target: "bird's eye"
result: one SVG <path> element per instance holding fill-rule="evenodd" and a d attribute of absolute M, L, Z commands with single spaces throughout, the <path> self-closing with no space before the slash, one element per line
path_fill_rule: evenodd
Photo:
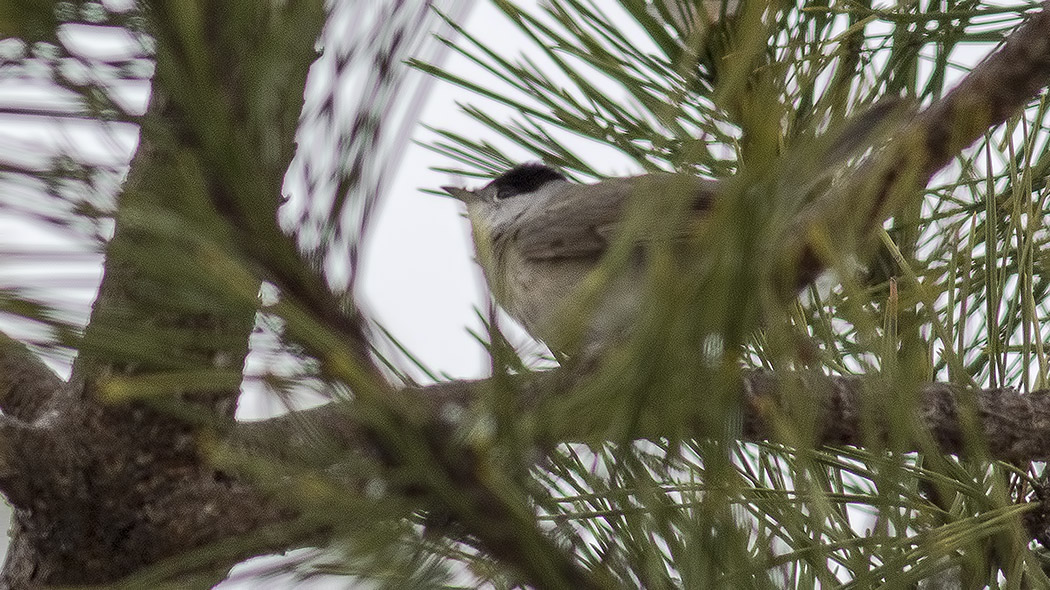
<path fill-rule="evenodd" d="M 495 188 L 495 199 L 504 199 L 523 194 L 534 192 L 549 182 L 566 180 L 565 176 L 553 169 L 545 165 L 537 163 L 530 163 L 517 166 L 494 179 L 490 185 Z"/>

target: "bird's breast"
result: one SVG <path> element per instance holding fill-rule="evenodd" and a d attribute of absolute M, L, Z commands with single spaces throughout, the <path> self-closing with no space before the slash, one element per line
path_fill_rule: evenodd
<path fill-rule="evenodd" d="M 567 351 L 568 342 L 581 338 L 586 341 L 604 337 L 610 329 L 617 329 L 629 314 L 634 301 L 635 288 L 619 280 L 598 287 L 603 294 L 589 302 L 587 292 L 583 284 L 598 263 L 597 258 L 528 259 L 514 246 L 505 245 L 494 252 L 500 272 L 491 273 L 486 269 L 486 278 L 498 303 L 534 337 L 544 342 L 553 350 Z"/>

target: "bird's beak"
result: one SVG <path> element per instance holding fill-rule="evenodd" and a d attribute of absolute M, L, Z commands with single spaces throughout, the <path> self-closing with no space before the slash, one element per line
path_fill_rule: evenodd
<path fill-rule="evenodd" d="M 444 186 L 441 188 L 455 198 L 467 204 L 475 202 L 479 199 L 478 198 L 475 192 L 460 187 Z"/>

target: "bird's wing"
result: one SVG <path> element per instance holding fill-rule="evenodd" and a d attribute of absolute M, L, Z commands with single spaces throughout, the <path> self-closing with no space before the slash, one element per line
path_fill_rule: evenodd
<path fill-rule="evenodd" d="M 717 181 L 704 179 L 685 174 L 657 173 L 643 176 L 605 180 L 596 189 L 576 191 L 573 198 L 557 200 L 516 229 L 517 239 L 524 257 L 535 260 L 566 258 L 597 257 L 603 254 L 620 229 L 631 199 L 646 199 L 637 204 L 656 216 L 683 197 L 688 199 L 687 215 L 672 226 L 645 233 L 666 236 L 684 236 L 691 225 L 689 221 L 701 216 L 711 207 L 719 185 Z M 645 235 L 638 238 L 642 241 L 653 236 Z"/>
<path fill-rule="evenodd" d="M 525 257 L 536 260 L 601 256 L 623 228 L 623 219 L 630 203 L 652 214 L 641 229 L 633 228 L 639 242 L 685 237 L 712 205 L 720 187 L 720 182 L 679 173 L 656 173 L 642 176 L 604 180 L 589 191 L 586 184 L 574 190 L 572 198 L 555 200 L 539 213 L 520 223 L 515 236 Z M 905 121 L 914 109 L 910 104 L 899 100 L 886 100 L 840 126 L 839 130 L 825 134 L 811 150 L 798 150 L 814 163 L 787 161 L 791 183 L 799 194 L 805 196 L 840 169 L 843 162 L 857 156 L 869 147 L 883 141 Z M 690 214 L 682 216 L 681 197 L 688 197 Z M 818 153 L 821 157 L 813 158 L 812 153 Z"/>

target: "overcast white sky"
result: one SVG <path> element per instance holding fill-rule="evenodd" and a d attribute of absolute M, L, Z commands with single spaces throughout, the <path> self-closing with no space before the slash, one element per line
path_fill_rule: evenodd
<path fill-rule="evenodd" d="M 376 318 L 435 372 L 459 378 L 480 376 L 487 371 L 488 361 L 481 347 L 465 328 L 481 328 L 474 308 L 487 309 L 483 281 L 474 261 L 469 229 L 460 204 L 455 200 L 422 193 L 419 189 L 434 189 L 445 184 L 479 186 L 479 181 L 457 179 L 429 170 L 429 166 L 447 166 L 451 163 L 418 145 L 411 145 L 391 185 L 366 251 L 363 287 L 364 301 Z M 440 81 L 433 86 L 419 120 L 429 125 L 451 129 L 466 136 L 493 139 L 494 134 L 460 112 L 456 102 L 471 102 L 497 113 L 504 112 L 508 118 L 516 113 Z M 503 50 L 504 56 L 515 56 L 523 51 L 542 66 L 543 58 L 535 48 L 529 49 L 529 41 L 489 3 L 481 0 L 475 4 L 465 28 L 483 42 Z M 559 139 L 598 160 L 595 167 L 613 174 L 639 173 L 639 169 L 620 153 L 567 134 Z M 500 323 L 510 340 L 532 354 L 546 351 L 505 318 Z M 475 73 L 484 80 L 484 72 L 464 58 L 452 53 L 445 66 L 456 73 Z M 613 97 L 626 93 L 603 80 L 594 81 Z M 531 158 L 521 150 L 493 141 L 525 162 Z M 414 138 L 424 142 L 433 135 L 419 126 Z M 535 9 L 535 0 L 516 3 L 527 10 Z M 608 3 L 609 10 L 618 10 L 613 3 Z M 639 37 L 639 45 L 648 41 Z"/>

